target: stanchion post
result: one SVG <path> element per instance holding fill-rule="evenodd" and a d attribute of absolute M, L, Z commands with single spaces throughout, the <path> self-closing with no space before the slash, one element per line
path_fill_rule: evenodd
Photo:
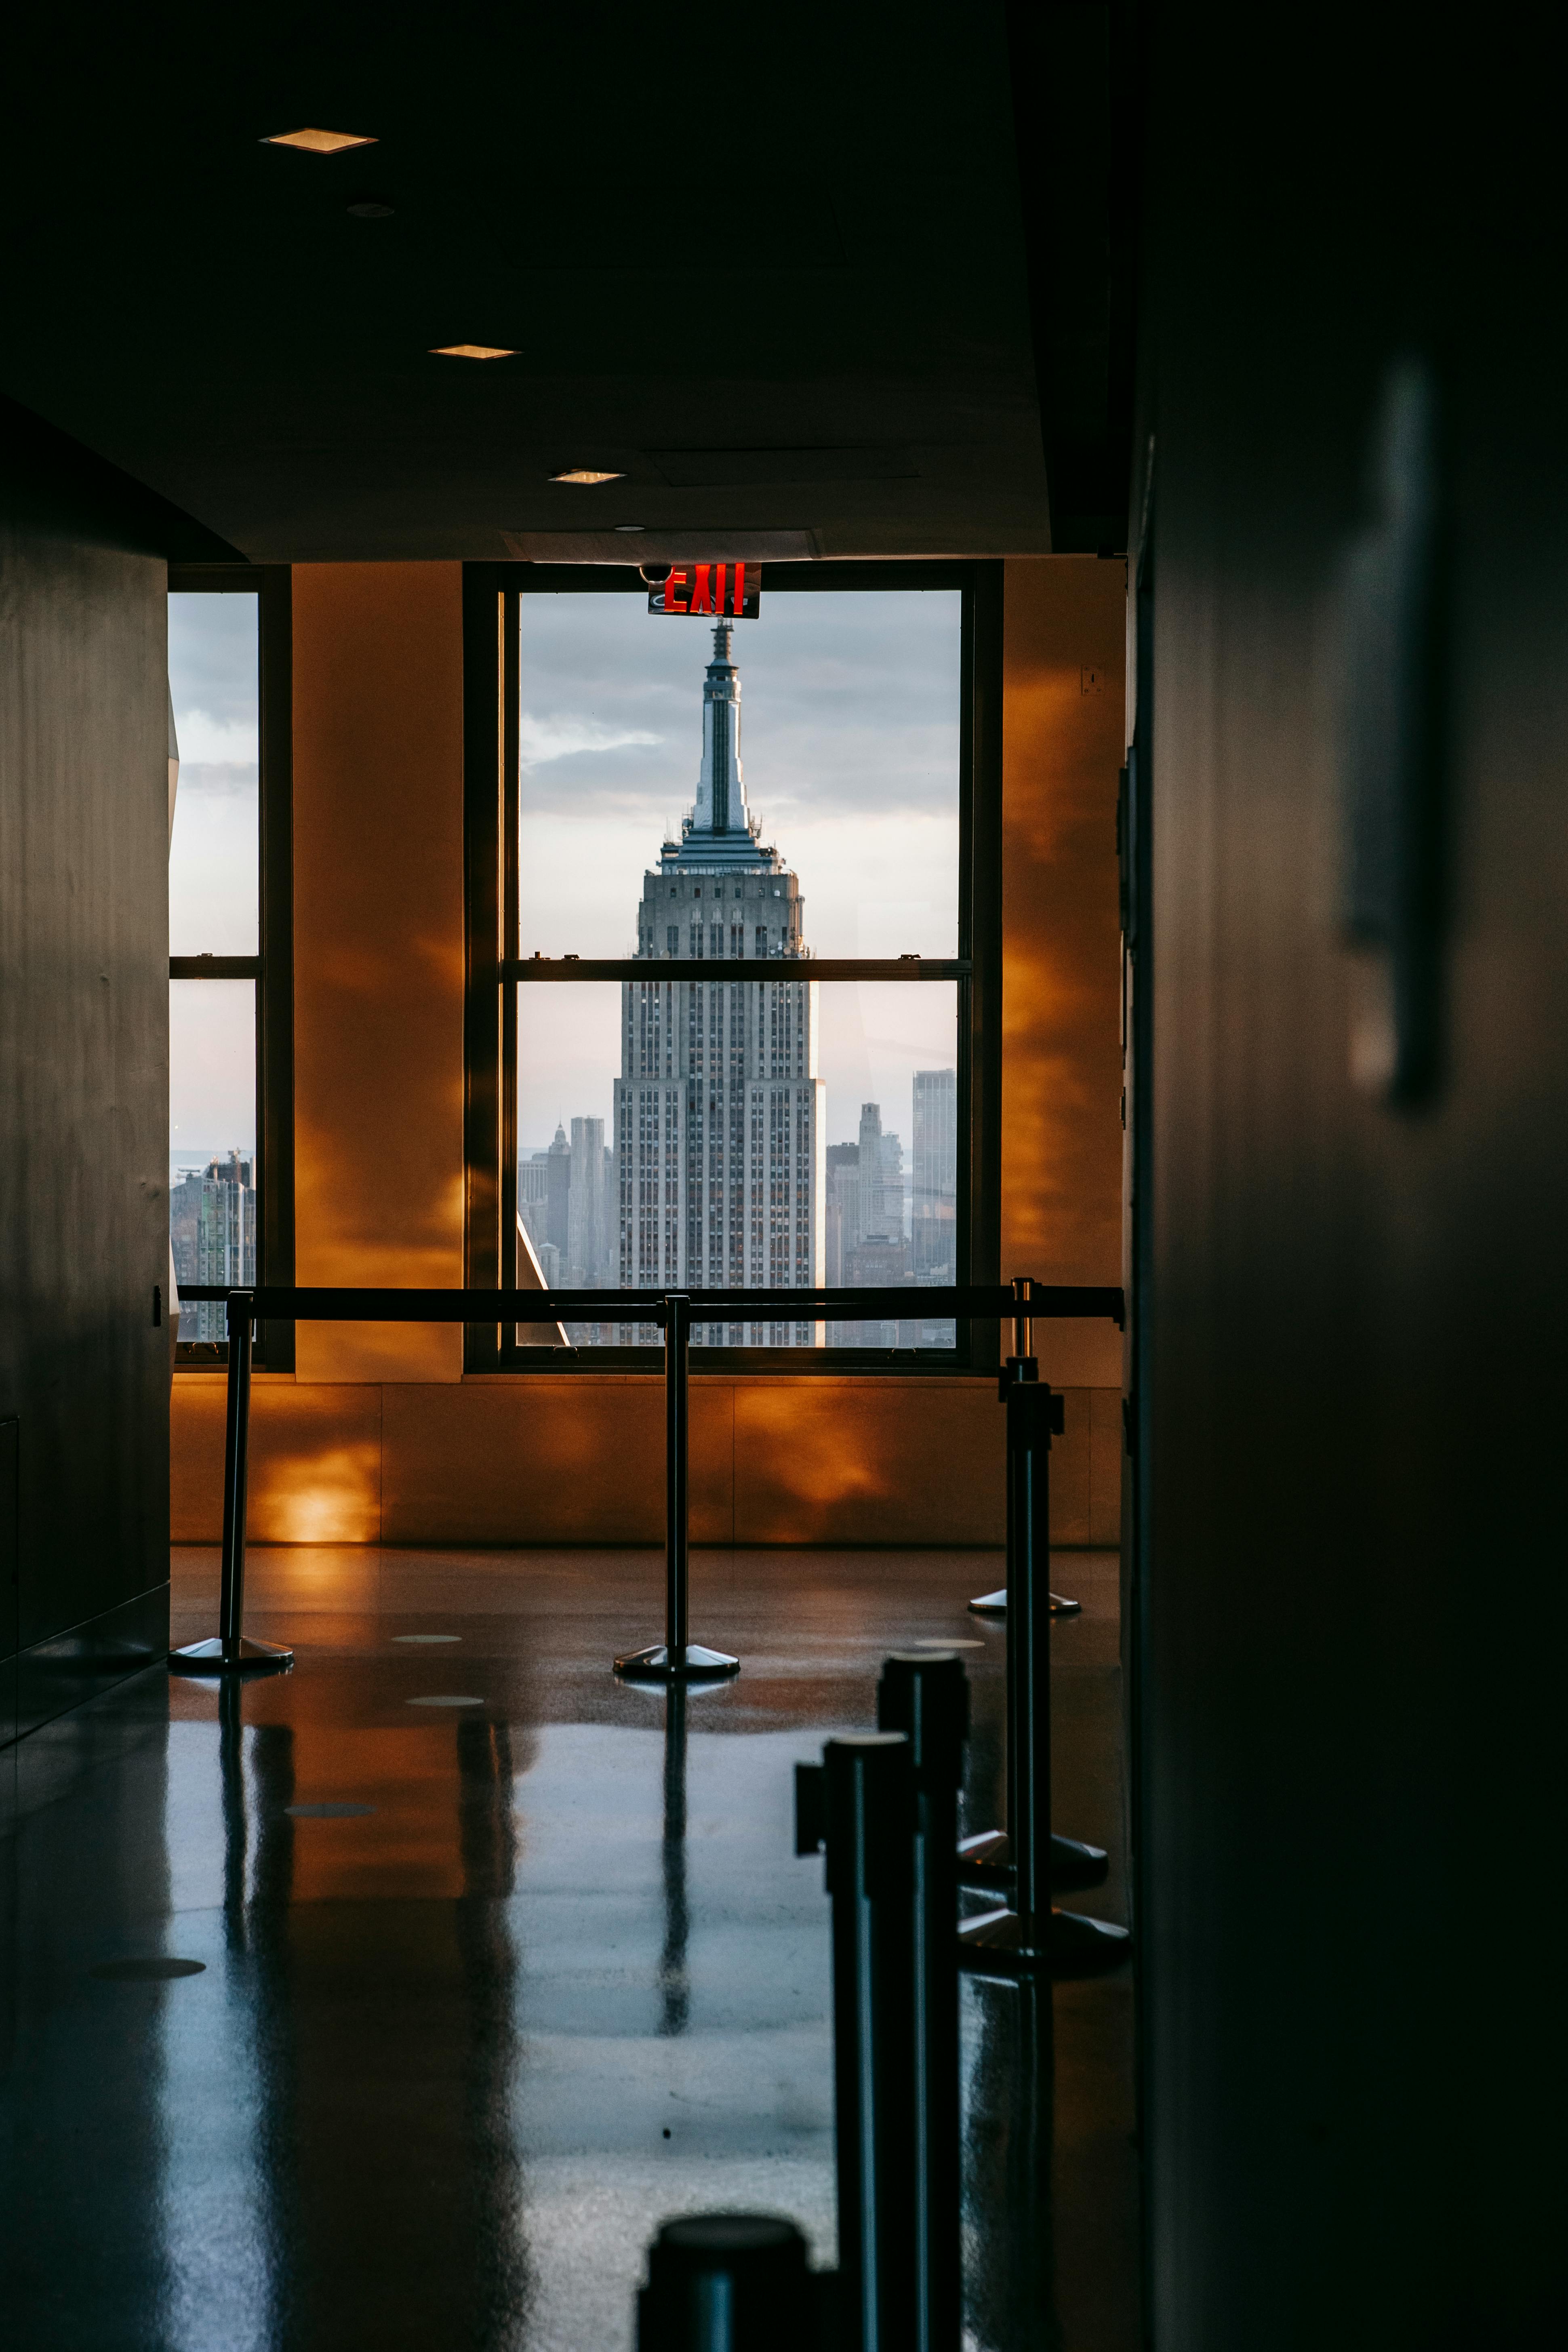
<path fill-rule="evenodd" d="M 826 1742 L 822 1767 L 796 1767 L 796 1851 L 805 1854 L 826 1843 L 826 1886 L 832 1899 L 836 2120 L 840 2297 L 845 2352 L 908 2352 L 915 2342 L 917 2199 L 914 2121 L 914 1941 L 911 1929 L 914 1795 L 910 1740 L 902 1732 L 845 1736 Z"/>
<path fill-rule="evenodd" d="M 1007 1645 L 1008 1741 L 1006 1863 L 1012 1873 L 1013 1905 L 966 1923 L 960 1935 L 961 1962 L 984 1973 L 1015 1974 L 1047 1967 L 1059 1976 L 1095 1972 L 1127 1957 L 1128 1934 L 1111 1924 L 1051 1909 L 1054 1842 L 1050 1831 L 1050 1621 L 1047 1602 L 1050 1437 L 1062 1427 L 1062 1401 L 1036 1378 L 1017 1377 L 1004 1391 L 1007 1415 L 1007 1512 L 1009 1551 Z M 970 1882 L 974 1864 L 961 1857 L 960 1877 Z"/>
<path fill-rule="evenodd" d="M 244 1633 L 244 1604 L 248 1434 L 255 1298 L 248 1290 L 229 1293 L 225 1309 L 227 1346 L 222 1552 L 218 1634 L 170 1652 L 170 1664 L 188 1670 L 213 1672 L 289 1667 L 294 1663 L 292 1648 L 247 1638 Z"/>
<path fill-rule="evenodd" d="M 1032 1599 L 1027 1604 L 1030 1622 L 1022 1624 L 1011 1599 L 1021 1581 L 1020 1565 L 1026 1547 L 1031 1551 L 1031 1591 L 1046 1591 L 1048 1576 L 1048 1453 L 1051 1433 L 1061 1433 L 1063 1401 L 1038 1381 L 1038 1363 L 1033 1357 L 1010 1357 L 1001 1375 L 1000 1394 L 1007 1412 L 1005 1526 L 1008 1584 L 1000 1597 L 1006 1620 L 1005 1831 L 983 1832 L 965 1839 L 959 1849 L 959 1883 L 1016 1902 L 1016 1854 L 1022 1822 L 1030 1818 L 1047 1846 L 1048 1885 L 1063 1890 L 1101 1884 L 1110 1864 L 1105 1849 L 1050 1832 L 1048 1637 L 1054 1596 L 1037 1612 Z M 1044 1706 L 1043 1783 L 1031 1780 L 1022 1762 L 1022 1744 L 1028 1737 L 1023 1716 Z M 1043 1432 L 1019 1415 L 1044 1412 Z M 1019 1394 L 1047 1401 L 1042 1405 L 1016 1405 Z M 1015 1331 L 1027 1336 L 1029 1324 L 1020 1318 Z M 1014 1287 L 1026 1295 L 1030 1286 L 1026 1277 Z M 1038 1659 L 1046 1659 L 1044 1681 L 1038 1678 Z"/>
<path fill-rule="evenodd" d="M 717 1680 L 740 1672 L 739 1658 L 689 1642 L 689 1455 L 690 1297 L 672 1292 L 664 1300 L 666 1428 L 666 1641 L 615 1658 L 615 1672 L 629 1678 L 651 1680 Z"/>
<path fill-rule="evenodd" d="M 226 1437 L 219 1632 L 226 1651 L 237 1647 L 243 1635 L 244 1585 L 247 1523 L 248 1431 L 253 1338 L 253 1300 L 248 1293 L 231 1293 L 226 1306 Z"/>
<path fill-rule="evenodd" d="M 821 2344 L 836 2281 L 834 2273 L 811 2273 L 805 2237 L 794 2222 L 777 2217 L 730 2211 L 683 2216 L 662 2223 L 648 2251 L 648 2277 L 637 2298 L 637 2352 L 797 2352 Z"/>
<path fill-rule="evenodd" d="M 1032 1276 L 1015 1276 L 1011 1285 L 1015 1300 L 1014 1325 L 1014 1352 L 1004 1376 L 1004 1389 L 1009 1372 L 1026 1379 L 1037 1379 L 1038 1368 L 1033 1347 L 1031 1309 L 1035 1286 Z M 1003 1617 L 1006 1614 L 1007 1591 L 1005 1587 L 973 1599 L 968 1605 L 972 1612 L 984 1617 Z M 1048 1597 L 1049 1611 L 1053 1615 L 1075 1615 L 1080 1612 L 1081 1603 L 1051 1591 Z"/>
<path fill-rule="evenodd" d="M 914 1796 L 912 1900 L 913 1905 L 916 2200 L 916 2352 L 958 2352 L 962 2336 L 961 2128 L 958 1965 L 953 1929 L 957 1908 L 957 1822 L 964 1745 L 969 1732 L 969 1689 L 963 1661 L 953 1653 L 894 1654 L 885 1661 L 878 1695 L 879 1728 L 904 1732 L 910 1741 Z"/>
<path fill-rule="evenodd" d="M 1047 1533 L 1049 1452 L 1052 1433 L 1062 1426 L 1062 1402 L 1037 1380 L 1037 1365 L 1033 1381 L 1022 1379 L 1007 1393 L 1008 1511 L 1018 1570 L 1010 1591 L 1007 1648 L 1009 1721 L 1008 1839 L 1015 1877 L 1014 1904 L 1021 1935 L 1030 1946 L 1038 1945 L 1049 1906 L 1049 1842 L 1051 1812 L 1049 1609 L 1037 1606 L 1037 1542 Z"/>
<path fill-rule="evenodd" d="M 684 1664 L 689 1637 L 689 1468 L 690 1300 L 685 1296 L 671 1296 L 667 1302 L 665 1338 L 667 1462 L 666 1594 L 666 1647 L 672 1672 Z"/>

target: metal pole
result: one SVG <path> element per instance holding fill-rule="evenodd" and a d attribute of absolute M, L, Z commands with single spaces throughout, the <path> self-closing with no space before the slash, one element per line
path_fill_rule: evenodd
<path fill-rule="evenodd" d="M 1018 1378 L 1037 1379 L 1038 1368 L 1033 1347 L 1031 1306 L 1036 1286 L 1032 1276 L 1015 1276 L 1010 1283 L 1016 1303 L 1014 1318 L 1014 1351 L 1003 1378 L 1016 1371 Z M 973 1599 L 968 1605 L 972 1613 L 997 1619 L 1006 1615 L 1006 1586 Z M 1072 1615 L 1079 1613 L 1081 1603 L 1051 1591 L 1048 1603 L 1052 1615 Z"/>
<path fill-rule="evenodd" d="M 1005 1831 L 983 1832 L 963 1840 L 958 1851 L 960 1884 L 1008 1900 L 1016 1891 L 1015 1846 L 1020 1824 L 1047 1806 L 1038 1822 L 1042 1835 L 1049 1833 L 1049 1885 L 1062 1891 L 1102 1884 L 1110 1868 L 1106 1851 L 1085 1842 L 1048 1832 L 1048 1670 L 1043 1685 L 1038 1681 L 1039 1625 L 1018 1625 L 1007 1599 L 1021 1580 L 1021 1559 L 1026 1547 L 1032 1559 L 1031 1590 L 1038 1591 L 1048 1577 L 1048 1479 L 1020 1469 L 1020 1446 L 1026 1444 L 1027 1429 L 1016 1414 L 1012 1400 L 1017 1391 L 1047 1399 L 1045 1448 L 1048 1449 L 1050 1429 L 1061 1430 L 1062 1401 L 1038 1383 L 1035 1359 L 1010 1359 L 1002 1375 L 1001 1396 L 1008 1410 L 1006 1453 L 1006 1539 L 1009 1582 L 1000 1598 L 1006 1622 L 1006 1670 Z M 1020 1727 L 1024 1713 L 1040 1706 L 1038 1688 L 1046 1689 L 1046 1786 L 1020 1783 Z M 1024 1656 L 1032 1650 L 1036 1663 L 1029 1688 L 1024 1688 Z"/>
<path fill-rule="evenodd" d="M 957 1909 L 957 1826 L 963 1750 L 969 1729 L 969 1691 L 963 1662 L 954 1653 L 896 1654 L 886 1660 L 878 1693 L 878 1723 L 882 1731 L 903 1731 L 910 1741 L 915 1796 L 913 1883 L 916 2205 L 916 2352 L 958 2352 L 962 2333 L 960 2042 L 958 1967 L 953 1928 Z"/>
<path fill-rule="evenodd" d="M 684 1668 L 689 1630 L 689 1378 L 690 1300 L 677 1294 L 667 1300 L 665 1343 L 667 1466 L 667 1554 L 666 1646 L 669 1671 L 674 1674 Z"/>
<path fill-rule="evenodd" d="M 243 1635 L 243 1619 L 250 1380 L 252 1355 L 253 1301 L 249 1294 L 230 1293 L 226 1308 L 227 1350 L 225 1472 L 220 1606 L 220 1633 L 226 1656 L 237 1656 Z"/>
<path fill-rule="evenodd" d="M 243 1628 L 249 1402 L 255 1298 L 249 1291 L 229 1293 L 226 1308 L 227 1351 L 222 1554 L 218 1635 L 171 1651 L 170 1664 L 189 1670 L 213 1672 L 292 1666 L 293 1649 L 246 1637 Z"/>
<path fill-rule="evenodd" d="M 1008 1517 L 1014 1534 L 1016 1571 L 1009 1594 L 1007 1659 L 1010 1731 L 1007 1789 L 1009 1848 L 1015 1874 L 1014 1903 L 1022 1938 L 1031 1947 L 1039 1946 L 1049 1908 L 1050 1762 L 1050 1663 L 1048 1608 L 1037 1608 L 1036 1574 L 1037 1549 L 1048 1544 L 1048 1458 L 1053 1394 L 1037 1382 L 1018 1382 L 1007 1393 Z"/>
<path fill-rule="evenodd" d="M 839 2271 L 844 2352 L 909 2352 L 915 2338 L 917 2195 L 914 2118 L 914 1942 L 911 1916 L 914 1795 L 910 1742 L 902 1732 L 844 1736 L 826 1743 L 823 1768 L 796 1767 L 797 1853 L 826 1843 L 826 1887 L 832 1898 L 835 2063 Z"/>
<path fill-rule="evenodd" d="M 1051 1909 L 1050 1897 L 1054 1858 L 1050 1825 L 1050 1620 L 1047 1603 L 1049 1460 L 1052 1432 L 1061 1430 L 1061 1401 L 1038 1379 L 1017 1378 L 1004 1389 L 1007 1416 L 1009 1578 L 1007 1632 L 1008 1759 L 1006 1862 L 1012 1870 L 1013 1906 L 967 1922 L 960 1936 L 962 1963 L 981 1972 L 1013 1974 L 1047 1966 L 1057 1975 L 1078 1975 L 1113 1966 L 1128 1955 L 1127 1930 L 1100 1921 Z M 970 1883 L 975 1864 L 961 1856 L 960 1876 Z M 1098 1857 L 1098 1874 L 1103 1875 L 1104 1857 L 1097 1848 L 1086 1850 Z"/>
<path fill-rule="evenodd" d="M 634 1679 L 720 1679 L 740 1672 L 739 1659 L 689 1641 L 689 1389 L 691 1300 L 686 1294 L 671 1293 L 664 1300 L 666 1429 L 666 1641 L 615 1658 L 615 1672 Z"/>
<path fill-rule="evenodd" d="M 1013 1278 L 1011 1286 L 1015 1300 L 1014 1328 L 1014 1357 L 1021 1361 L 1033 1359 L 1032 1325 L 1029 1309 L 1033 1290 L 1032 1276 L 1017 1276 Z"/>

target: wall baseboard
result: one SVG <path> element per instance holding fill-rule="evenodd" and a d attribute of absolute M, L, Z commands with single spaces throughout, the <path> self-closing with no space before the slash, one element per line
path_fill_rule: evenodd
<path fill-rule="evenodd" d="M 9 1744 L 120 1681 L 166 1660 L 169 1643 L 170 1587 L 166 1582 L 16 1654 L 0 1671 L 0 1745 Z"/>

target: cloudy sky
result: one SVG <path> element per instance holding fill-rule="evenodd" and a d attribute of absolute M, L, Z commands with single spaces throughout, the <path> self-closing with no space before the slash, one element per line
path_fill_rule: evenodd
<path fill-rule="evenodd" d="M 742 756 L 749 804 L 802 882 L 805 939 L 820 956 L 952 955 L 956 947 L 960 598 L 955 591 L 764 593 L 761 617 L 734 628 L 742 687 Z M 712 637 L 703 621 L 650 616 L 642 595 L 522 595 L 521 904 L 522 952 L 623 955 L 633 949 L 644 873 L 694 798 L 700 753 L 701 689 Z M 171 953 L 256 952 L 258 738 L 256 601 L 251 595 L 175 595 L 170 598 L 170 674 L 183 765 L 171 864 Z M 853 1139 L 862 1101 L 876 1099 L 909 1149 L 911 1072 L 954 1065 L 955 992 L 932 985 L 821 986 L 819 1069 L 827 1085 L 829 1139 Z M 248 983 L 186 982 L 172 992 L 171 1151 L 178 1161 L 254 1146 L 252 993 Z M 519 1125 L 525 1149 L 547 1144 L 558 1118 L 609 1115 L 617 1059 L 618 986 L 522 991 Z"/>
<path fill-rule="evenodd" d="M 169 598 L 170 678 L 181 757 L 176 817 L 170 859 L 170 951 L 174 954 L 254 954 L 257 950 L 258 722 L 257 600 L 252 594 L 175 593 Z M 243 982 L 176 982 L 171 997 L 171 1156 L 176 1164 L 255 1145 L 253 985 Z"/>
<path fill-rule="evenodd" d="M 742 759 L 749 805 L 801 881 L 805 940 L 820 956 L 953 955 L 957 903 L 960 602 L 957 591 L 766 593 L 759 619 L 735 625 L 733 649 L 742 683 Z M 712 639 L 704 621 L 650 616 L 641 595 L 570 594 L 521 596 L 521 951 L 620 955 L 633 951 L 644 875 L 694 797 L 700 754 L 702 681 Z M 876 1099 L 908 1147 L 911 1071 L 954 1065 L 955 994 L 951 987 L 822 986 L 819 1069 L 827 1085 L 829 1139 L 853 1139 L 862 1100 Z M 522 992 L 519 1128 L 526 1146 L 540 1147 L 574 1114 L 608 1118 L 617 1062 L 618 987 L 549 989 L 547 1020 L 529 1020 L 532 992 Z"/>

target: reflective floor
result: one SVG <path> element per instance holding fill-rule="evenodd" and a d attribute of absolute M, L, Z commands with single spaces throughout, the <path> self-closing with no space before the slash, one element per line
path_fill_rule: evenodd
<path fill-rule="evenodd" d="M 610 1654 L 658 1635 L 663 1563 L 652 1553 L 470 1553 L 302 1548 L 251 1554 L 248 1631 L 297 1646 L 293 1673 L 227 1686 L 146 1674 L 0 1754 L 0 2026 L 6 2085 L 0 2216 L 5 2340 L 46 2352 L 617 2352 L 632 2341 L 632 2292 L 656 2221 L 681 2209 L 761 2205 L 798 2218 L 820 2263 L 834 2258 L 828 1916 L 820 1861 L 793 1855 L 791 1768 L 833 1730 L 870 1726 L 879 1660 L 893 1647 L 964 1642 L 976 1691 L 966 1826 L 999 1818 L 1002 1633 L 966 1614 L 966 1599 L 998 1581 L 996 1554 L 700 1553 L 693 1566 L 693 1634 L 742 1654 L 741 1679 L 676 1701 L 613 1681 Z M 1138 2339 L 1129 1977 L 1026 1996 L 1000 1984 L 964 1989 L 966 2340 L 975 2352 L 1132 2352 Z M 1052 1582 L 1085 1604 L 1055 1635 L 1057 1827 L 1110 1845 L 1119 1867 L 1075 1907 L 1124 1919 L 1114 1554 L 1056 1554 Z M 192 1549 L 174 1557 L 175 1641 L 214 1630 L 217 1556 Z"/>

